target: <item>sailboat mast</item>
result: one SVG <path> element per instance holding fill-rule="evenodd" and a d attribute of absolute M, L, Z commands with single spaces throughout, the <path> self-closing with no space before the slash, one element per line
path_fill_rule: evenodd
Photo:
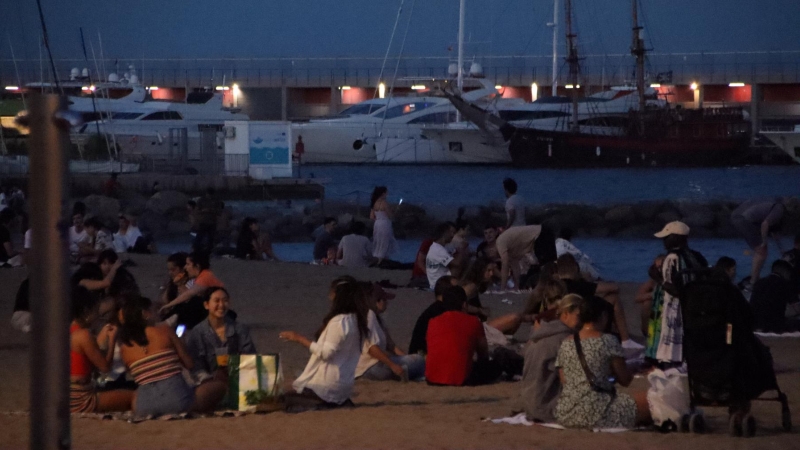
<path fill-rule="evenodd" d="M 632 40 L 631 53 L 636 59 L 636 81 L 639 100 L 639 111 L 644 111 L 645 107 L 644 65 L 645 55 L 646 52 L 641 34 L 642 27 L 638 24 L 638 13 L 637 4 L 638 0 L 631 0 L 632 4 L 632 20 L 633 24 L 632 31 Z"/>
<path fill-rule="evenodd" d="M 566 35 L 567 41 L 567 60 L 569 67 L 570 82 L 572 86 L 572 130 L 577 132 L 579 128 L 578 121 L 578 83 L 579 61 L 575 40 L 576 36 L 572 30 L 572 5 L 571 0 L 566 0 L 565 6 L 566 10 L 565 18 L 567 31 Z"/>
<path fill-rule="evenodd" d="M 553 26 L 553 45 L 552 68 L 552 84 L 551 82 L 552 90 L 552 95 L 553 97 L 557 96 L 557 75 L 558 65 L 557 61 L 558 55 L 557 51 L 558 37 L 558 0 L 554 0 L 554 10 L 552 28 Z"/>
<path fill-rule="evenodd" d="M 458 67 L 457 76 L 457 86 L 459 95 L 463 95 L 463 80 L 464 76 L 463 72 L 464 58 L 464 36 L 465 14 L 465 6 L 466 0 L 460 0 L 459 18 L 458 37 L 458 58 L 457 63 Z M 458 123 L 461 121 L 461 115 L 459 111 L 456 118 Z"/>

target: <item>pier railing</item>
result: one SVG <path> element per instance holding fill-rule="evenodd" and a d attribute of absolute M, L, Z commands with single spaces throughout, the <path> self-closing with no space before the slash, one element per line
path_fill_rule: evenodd
<path fill-rule="evenodd" d="M 97 61 L 104 80 L 112 72 L 122 76 L 133 64 L 140 80 L 147 85 L 180 87 L 214 86 L 237 83 L 248 87 L 300 87 L 375 86 L 382 80 L 389 86 L 394 74 L 393 68 L 398 65 L 398 86 L 412 85 L 411 78 L 445 78 L 452 58 L 445 56 L 389 58 L 384 65 L 383 58 L 374 57 L 284 58 L 109 59 Z M 726 84 L 732 82 L 755 83 L 800 83 L 800 51 L 756 52 L 651 53 L 647 64 L 648 81 L 669 84 Z M 552 57 L 547 55 L 478 56 L 470 61 L 482 63 L 484 76 L 498 84 L 514 86 L 529 86 L 533 81 L 543 86 L 550 85 Z M 633 80 L 634 62 L 629 54 L 585 54 L 581 69 L 581 82 L 590 85 L 619 84 Z M 20 60 L 0 59 L 0 87 L 42 81 L 51 81 L 52 77 L 37 60 Z M 82 68 L 87 65 L 83 59 L 62 59 L 55 62 L 58 73 L 66 78 L 72 68 Z M 566 83 L 567 71 L 562 62 L 558 84 Z"/>

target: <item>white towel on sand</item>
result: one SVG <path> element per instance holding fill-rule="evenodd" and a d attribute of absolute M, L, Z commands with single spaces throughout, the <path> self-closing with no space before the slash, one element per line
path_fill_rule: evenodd
<path fill-rule="evenodd" d="M 527 420 L 525 413 L 520 413 L 513 416 L 496 419 L 487 418 L 483 421 L 489 421 L 496 424 L 504 423 L 514 425 L 522 425 L 529 426 L 536 425 L 548 428 L 562 430 L 566 429 L 566 428 L 556 423 L 538 423 Z M 613 433 L 618 433 L 632 430 L 624 428 L 596 428 L 591 430 L 594 432 Z"/>

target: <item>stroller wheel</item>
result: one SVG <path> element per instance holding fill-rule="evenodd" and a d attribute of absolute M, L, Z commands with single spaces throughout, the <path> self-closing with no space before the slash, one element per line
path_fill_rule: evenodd
<path fill-rule="evenodd" d="M 681 417 L 678 427 L 678 431 L 682 433 L 686 433 L 690 432 L 690 424 L 691 416 L 688 414 L 686 414 Z"/>
<path fill-rule="evenodd" d="M 689 419 L 689 431 L 694 434 L 703 434 L 705 431 L 705 423 L 704 419 L 702 415 L 698 413 L 693 413 Z"/>
<path fill-rule="evenodd" d="M 736 413 L 729 416 L 729 432 L 730 436 L 736 437 L 740 437 L 743 435 L 742 422 L 742 416 L 740 413 Z"/>
<path fill-rule="evenodd" d="M 785 394 L 781 394 L 779 398 L 781 402 L 782 406 L 782 411 L 781 409 L 782 417 L 782 426 L 785 431 L 789 432 L 792 430 L 792 426 L 791 413 L 788 405 L 788 401 Z"/>
<path fill-rule="evenodd" d="M 741 425 L 743 437 L 747 437 L 747 438 L 755 436 L 757 426 L 755 418 L 748 414 L 742 419 Z"/>

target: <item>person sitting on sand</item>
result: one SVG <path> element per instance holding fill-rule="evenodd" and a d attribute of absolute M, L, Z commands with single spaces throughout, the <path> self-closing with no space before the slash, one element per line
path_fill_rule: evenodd
<path fill-rule="evenodd" d="M 105 353 L 101 352 L 97 341 L 90 331 L 90 326 L 98 317 L 99 302 L 97 296 L 82 286 L 73 288 L 71 297 L 72 321 L 70 325 L 70 413 L 85 413 L 119 411 L 126 411 L 130 409 L 133 396 L 133 392 L 129 390 L 115 390 L 103 392 L 97 392 L 92 381 L 93 371 L 107 372 L 110 370 L 114 352 L 114 345 L 117 335 L 117 330 L 110 325 L 106 325 L 103 331 L 108 337 L 109 344 Z"/>
<path fill-rule="evenodd" d="M 641 284 L 637 290 L 634 300 L 640 305 L 640 309 L 642 324 L 641 323 L 643 336 L 648 336 L 648 330 L 653 301 L 654 297 L 659 289 L 663 281 L 661 271 L 665 255 L 660 253 L 654 260 L 652 265 L 648 268 L 648 280 Z"/>
<path fill-rule="evenodd" d="M 265 259 L 277 261 L 279 260 L 274 253 L 271 242 L 267 233 L 261 233 L 257 219 L 250 217 L 246 217 L 242 222 L 237 240 L 236 251 L 235 256 L 240 259 L 257 260 L 265 260 Z"/>
<path fill-rule="evenodd" d="M 372 254 L 372 242 L 365 236 L 366 226 L 363 222 L 353 222 L 350 234 L 343 236 L 338 246 L 336 258 L 340 265 L 351 268 L 360 268 L 372 266 L 376 261 Z"/>
<path fill-rule="evenodd" d="M 328 248 L 336 247 L 332 233 L 336 229 L 337 223 L 333 217 L 326 217 L 323 222 L 323 228 L 315 240 L 313 251 L 313 261 L 319 261 L 327 257 Z"/>
<path fill-rule="evenodd" d="M 554 414 L 559 424 L 568 428 L 622 428 L 631 429 L 638 424 L 647 424 L 650 420 L 650 412 L 645 391 L 637 391 L 631 395 L 617 392 L 613 382 L 628 387 L 633 378 L 626 365 L 622 347 L 614 336 L 602 332 L 606 327 L 610 317 L 607 304 L 601 299 L 593 297 L 584 301 L 580 308 L 579 320 L 582 325 L 579 331 L 561 342 L 555 364 L 558 369 L 562 389 L 557 401 Z"/>
<path fill-rule="evenodd" d="M 138 386 L 133 404 L 133 411 L 136 417 L 154 417 L 171 414 L 178 414 L 192 411 L 201 413 L 211 411 L 222 399 L 226 391 L 225 383 L 214 380 L 205 382 L 194 388 L 187 383 L 182 374 L 184 368 L 192 370 L 193 362 L 183 343 L 170 328 L 162 326 L 151 326 L 148 321 L 151 303 L 149 299 L 141 297 L 132 297 L 125 300 L 120 315 L 121 326 L 118 337 L 122 359 Z"/>
<path fill-rule="evenodd" d="M 486 260 L 494 262 L 499 266 L 501 266 L 501 260 L 497 250 L 496 241 L 500 231 L 498 228 L 492 225 L 487 225 L 483 230 L 484 239 L 478 246 L 476 250 L 476 257 Z"/>
<path fill-rule="evenodd" d="M 540 326 L 533 331 L 524 350 L 524 365 L 521 383 L 521 394 L 528 420 L 549 423 L 555 422 L 554 412 L 561 389 L 561 385 L 555 363 L 562 342 L 576 331 L 580 322 L 579 315 L 583 300 L 579 295 L 569 294 L 560 299 L 555 306 L 558 320 L 544 321 L 540 322 Z"/>
<path fill-rule="evenodd" d="M 584 280 L 581 276 L 580 268 L 574 257 L 571 254 L 567 253 L 558 258 L 557 262 L 559 278 L 565 283 L 568 293 L 580 295 L 582 298 L 587 299 L 596 296 L 601 298 L 613 305 L 614 309 L 614 319 L 613 321 L 616 325 L 624 348 L 644 348 L 630 339 L 630 337 L 623 308 L 619 298 L 619 284 L 601 281 L 595 283 Z"/>
<path fill-rule="evenodd" d="M 771 274 L 760 279 L 755 283 L 750 301 L 752 308 L 754 328 L 764 332 L 781 333 L 800 331 L 800 321 L 796 318 L 790 319 L 786 317 L 786 305 L 795 304 L 800 301 L 793 282 L 793 271 L 791 266 L 787 261 L 780 259 L 772 263 Z"/>
<path fill-rule="evenodd" d="M 578 263 L 580 267 L 581 276 L 585 279 L 591 281 L 600 279 L 599 272 L 592 262 L 591 258 L 581 251 L 571 242 L 573 235 L 573 231 L 569 228 L 562 228 L 558 237 L 555 241 L 557 256 L 561 256 L 568 253 L 572 255 Z"/>
<path fill-rule="evenodd" d="M 369 338 L 364 341 L 362 353 L 355 372 L 357 378 L 379 381 L 392 380 L 399 380 L 403 381 L 414 380 L 424 376 L 425 358 L 417 354 L 408 355 L 396 346 L 381 317 L 388 307 L 388 301 L 395 298 L 395 295 L 387 292 L 377 283 L 360 282 L 370 308 L 368 315 Z"/>
<path fill-rule="evenodd" d="M 190 330 L 186 338 L 187 349 L 193 361 L 193 373 L 197 379 L 201 380 L 213 377 L 217 374 L 218 365 L 217 354 L 223 348 L 226 355 L 257 354 L 256 348 L 249 334 L 249 329 L 232 318 L 228 314 L 230 307 L 230 297 L 227 290 L 222 287 L 211 287 L 207 292 L 203 304 L 208 313 L 207 318 Z"/>
<path fill-rule="evenodd" d="M 280 332 L 279 337 L 284 340 L 298 343 L 309 349 L 311 356 L 303 372 L 292 385 L 296 393 L 286 393 L 287 410 L 297 405 L 309 405 L 313 408 L 327 408 L 352 405 L 351 397 L 354 383 L 356 369 L 362 353 L 362 343 L 369 339 L 368 316 L 369 309 L 362 288 L 355 279 L 349 276 L 342 276 L 332 282 L 328 296 L 331 306 L 315 336 L 316 340 L 312 341 L 293 331 Z"/>
<path fill-rule="evenodd" d="M 28 333 L 31 331 L 31 327 L 30 296 L 29 280 L 27 277 L 20 285 L 17 291 L 11 320 L 11 327 L 24 333 Z"/>
<path fill-rule="evenodd" d="M 185 269 L 188 254 L 184 252 L 177 252 L 168 256 L 166 264 L 167 270 L 167 280 L 161 287 L 160 306 L 165 305 L 178 297 L 178 295 L 188 290 L 187 283 L 190 279 Z"/>
<path fill-rule="evenodd" d="M 433 236 L 434 241 L 429 250 L 426 256 L 426 272 L 430 289 L 434 288 L 438 279 L 443 276 L 452 275 L 451 270 L 458 263 L 450 252 L 446 247 L 453 238 L 455 231 L 455 226 L 450 222 L 446 222 L 439 225 L 436 229 Z"/>
<path fill-rule="evenodd" d="M 84 223 L 85 205 L 79 202 L 75 204 L 72 219 L 73 226 L 69 227 L 69 249 L 71 262 L 76 263 L 78 262 L 80 255 L 80 249 L 82 244 L 88 241 L 89 237 L 84 227 Z"/>
<path fill-rule="evenodd" d="M 464 312 L 467 304 L 466 292 L 459 286 L 451 286 L 442 293 L 442 305 L 445 312 L 430 320 L 427 331 L 427 352 L 425 374 L 428 384 L 454 386 L 487 384 L 496 380 L 501 375 L 501 369 L 489 359 L 489 349 L 483 327 L 479 319 Z M 477 353 L 477 361 L 472 361 Z"/>
<path fill-rule="evenodd" d="M 128 252 L 135 253 L 150 253 L 150 251 L 148 239 L 144 237 L 140 229 L 132 224 L 130 218 L 123 214 L 118 215 L 118 231 L 113 234 L 113 245 L 115 250 L 119 253 L 124 253 Z"/>
<path fill-rule="evenodd" d="M 434 302 L 427 308 L 423 311 L 415 323 L 412 333 L 409 349 L 409 354 L 423 354 L 427 353 L 427 332 L 430 320 L 442 314 L 445 310 L 442 300 L 442 295 L 447 288 L 452 286 L 457 285 L 457 280 L 451 276 L 447 275 L 439 278 L 434 287 Z"/>
<path fill-rule="evenodd" d="M 519 316 L 515 314 L 508 314 L 490 319 L 490 309 L 483 306 L 480 300 L 480 294 L 486 292 L 489 286 L 497 281 L 499 269 L 496 264 L 479 259 L 475 259 L 467 269 L 464 276 L 460 279 L 458 284 L 464 288 L 468 298 L 466 312 L 477 317 L 484 323 L 485 331 L 489 340 L 495 335 L 498 339 L 497 344 L 504 345 L 507 341 L 504 337 L 500 339 L 500 335 L 514 334 L 520 323 Z"/>
<path fill-rule="evenodd" d="M 187 256 L 185 268 L 186 272 L 190 279 L 187 285 L 188 289 L 179 295 L 173 300 L 161 307 L 160 312 L 163 316 L 176 306 L 186 302 L 195 297 L 205 295 L 207 290 L 213 287 L 225 287 L 223 283 L 216 277 L 210 269 L 210 260 L 208 254 L 204 252 L 193 252 Z"/>
<path fill-rule="evenodd" d="M 13 267 L 20 266 L 22 263 L 21 253 L 15 250 L 13 244 L 8 226 L 15 216 L 14 212 L 10 207 L 0 211 L 0 267 Z"/>

